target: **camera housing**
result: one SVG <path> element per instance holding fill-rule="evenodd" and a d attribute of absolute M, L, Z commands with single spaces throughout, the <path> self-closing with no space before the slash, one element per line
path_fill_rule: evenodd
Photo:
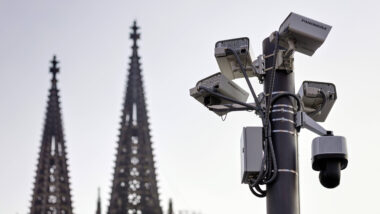
<path fill-rule="evenodd" d="M 279 30 L 280 40 L 280 46 L 285 48 L 289 48 L 289 42 L 293 43 L 295 51 L 305 54 L 311 57 L 317 49 L 321 46 L 327 37 L 332 27 L 332 26 L 311 19 L 292 12 L 288 16 L 285 20 L 281 25 Z"/>
<path fill-rule="evenodd" d="M 298 95 L 302 102 L 305 112 L 314 120 L 318 122 L 324 122 L 332 108 L 337 98 L 337 94 L 335 85 L 331 83 L 323 82 L 308 81 L 304 81 L 301 86 L 299 90 Z"/>
<path fill-rule="evenodd" d="M 312 143 L 312 168 L 317 171 L 320 171 L 319 178 L 320 182 L 324 187 L 329 188 L 334 188 L 339 185 L 340 181 L 340 176 L 341 170 L 343 170 L 347 167 L 348 161 L 346 141 L 345 137 L 339 136 L 321 136 L 314 139 Z"/>
<path fill-rule="evenodd" d="M 246 102 L 248 98 L 249 94 L 243 89 L 235 83 L 227 78 L 219 72 L 199 81 L 194 88 L 190 89 L 190 95 L 193 97 L 205 106 L 208 107 L 208 106 L 224 104 L 233 104 L 230 101 L 219 98 L 204 90 L 200 90 L 201 86 L 209 89 L 219 93 L 225 96 L 241 102 Z M 227 113 L 224 112 L 214 112 L 219 115 L 223 115 Z"/>
<path fill-rule="evenodd" d="M 254 69 L 252 63 L 252 57 L 255 57 L 251 51 L 249 39 L 250 38 L 244 37 L 240 38 L 218 41 L 215 45 L 214 54 L 221 72 L 224 75 L 230 80 L 244 77 L 238 62 L 237 63 L 236 57 L 227 49 L 231 49 L 235 51 L 239 57 L 246 71 L 248 76 L 250 77 L 254 76 Z"/>

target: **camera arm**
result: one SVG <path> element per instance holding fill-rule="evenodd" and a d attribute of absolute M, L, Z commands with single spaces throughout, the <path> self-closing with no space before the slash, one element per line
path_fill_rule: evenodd
<path fill-rule="evenodd" d="M 226 104 L 212 105 L 208 106 L 209 110 L 216 112 L 222 112 L 227 113 L 231 111 L 239 111 L 248 110 L 252 111 L 257 109 L 256 104 L 254 103 L 246 103 L 252 107 L 245 106 L 247 105 L 244 106 L 240 104 L 236 103 L 231 103 L 233 104 Z"/>
<path fill-rule="evenodd" d="M 307 129 L 321 136 L 315 138 L 312 143 L 312 167 L 314 171 L 319 171 L 319 178 L 320 182 L 324 187 L 329 188 L 334 188 L 338 186 L 340 182 L 341 172 L 343 170 L 347 167 L 348 161 L 347 149 L 346 142 L 345 138 L 341 136 L 333 136 L 331 131 L 328 131 L 321 126 L 304 112 L 299 111 L 296 115 L 296 128 L 298 132 L 302 127 Z"/>
<path fill-rule="evenodd" d="M 304 112 L 300 111 L 296 113 L 296 128 L 298 132 L 299 132 L 301 128 L 305 128 L 321 136 L 331 135 L 331 131 L 328 131 L 325 129 L 320 125 Z"/>

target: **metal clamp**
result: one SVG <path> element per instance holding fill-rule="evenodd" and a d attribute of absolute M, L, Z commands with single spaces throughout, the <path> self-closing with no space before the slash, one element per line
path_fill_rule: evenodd
<path fill-rule="evenodd" d="M 284 104 L 276 104 L 272 106 L 272 109 L 275 108 L 283 107 L 288 108 L 293 110 L 297 110 L 293 107 L 295 106 Z"/>
<path fill-rule="evenodd" d="M 281 172 L 285 172 L 292 173 L 298 176 L 298 172 L 296 170 L 288 169 L 279 169 L 276 171 Z"/>
<path fill-rule="evenodd" d="M 279 118 L 273 118 L 272 121 L 276 122 L 274 121 L 287 122 L 294 124 L 296 123 L 293 121 L 293 120 L 285 118 L 286 117 L 283 117 Z"/>
<path fill-rule="evenodd" d="M 284 133 L 288 134 L 295 135 L 295 132 L 287 130 L 272 130 L 272 133 Z"/>
<path fill-rule="evenodd" d="M 262 82 L 264 81 L 264 76 L 266 71 L 265 68 L 265 57 L 264 59 L 263 55 L 259 55 L 256 60 L 253 61 L 252 66 L 255 73 L 255 77 L 256 75 L 261 83 Z"/>
<path fill-rule="evenodd" d="M 279 50 L 277 54 L 276 63 L 276 69 L 283 70 L 285 70 L 289 73 L 293 71 L 294 67 L 294 60 L 293 53 L 290 53 L 285 50 Z"/>
<path fill-rule="evenodd" d="M 272 114 L 274 112 L 278 112 L 289 113 L 294 115 L 296 113 L 294 111 L 285 109 L 283 108 L 278 108 L 280 109 L 275 109 L 271 110 Z"/>
<path fill-rule="evenodd" d="M 324 136 L 328 134 L 329 132 L 320 125 L 310 117 L 304 112 L 297 112 L 296 117 L 296 127 L 297 131 L 300 131 L 301 128 L 305 128 L 319 135 Z"/>

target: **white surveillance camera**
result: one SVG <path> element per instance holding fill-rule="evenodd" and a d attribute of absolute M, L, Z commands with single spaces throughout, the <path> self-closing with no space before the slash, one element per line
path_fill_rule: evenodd
<path fill-rule="evenodd" d="M 222 74 L 220 72 L 199 81 L 194 88 L 190 89 L 190 95 L 207 107 L 213 105 L 228 104 L 232 104 L 233 102 L 224 99 L 219 97 L 212 94 L 206 90 L 202 90 L 203 87 L 211 91 L 213 91 L 231 99 L 241 102 L 246 102 L 248 98 L 249 94 L 234 82 L 228 79 Z M 220 115 L 222 115 L 226 113 L 220 113 L 214 112 Z"/>
<path fill-rule="evenodd" d="M 314 20 L 300 15 L 295 13 L 291 13 L 281 25 L 279 30 L 280 42 L 280 46 L 287 48 L 294 46 L 294 50 L 307 55 L 312 56 L 317 49 L 322 45 L 329 33 L 332 27 L 331 26 Z"/>
<path fill-rule="evenodd" d="M 218 65 L 220 69 L 221 73 L 231 80 L 244 77 L 238 62 L 236 58 L 230 50 L 234 50 L 237 54 L 245 69 L 249 77 L 254 76 L 254 70 L 252 66 L 252 57 L 254 57 L 253 53 L 251 53 L 252 49 L 250 47 L 250 43 L 248 37 L 242 37 L 244 38 L 239 38 L 227 40 L 219 41 L 215 44 L 215 55 Z"/>
<path fill-rule="evenodd" d="M 308 81 L 304 81 L 298 93 L 304 108 L 304 111 L 314 120 L 320 122 L 324 122 L 332 108 L 337 98 L 337 94 L 335 85 L 331 83 L 320 82 Z"/>

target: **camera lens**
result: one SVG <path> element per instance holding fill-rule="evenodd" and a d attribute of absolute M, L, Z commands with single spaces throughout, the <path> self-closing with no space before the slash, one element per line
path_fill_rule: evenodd
<path fill-rule="evenodd" d="M 212 96 L 208 96 L 204 98 L 204 103 L 206 106 L 213 105 L 217 105 L 221 103 L 221 100 L 219 98 Z"/>
<path fill-rule="evenodd" d="M 340 181 L 341 161 L 336 159 L 330 159 L 325 162 L 325 167 L 320 171 L 319 178 L 322 185 L 327 188 L 334 188 L 339 185 Z"/>

